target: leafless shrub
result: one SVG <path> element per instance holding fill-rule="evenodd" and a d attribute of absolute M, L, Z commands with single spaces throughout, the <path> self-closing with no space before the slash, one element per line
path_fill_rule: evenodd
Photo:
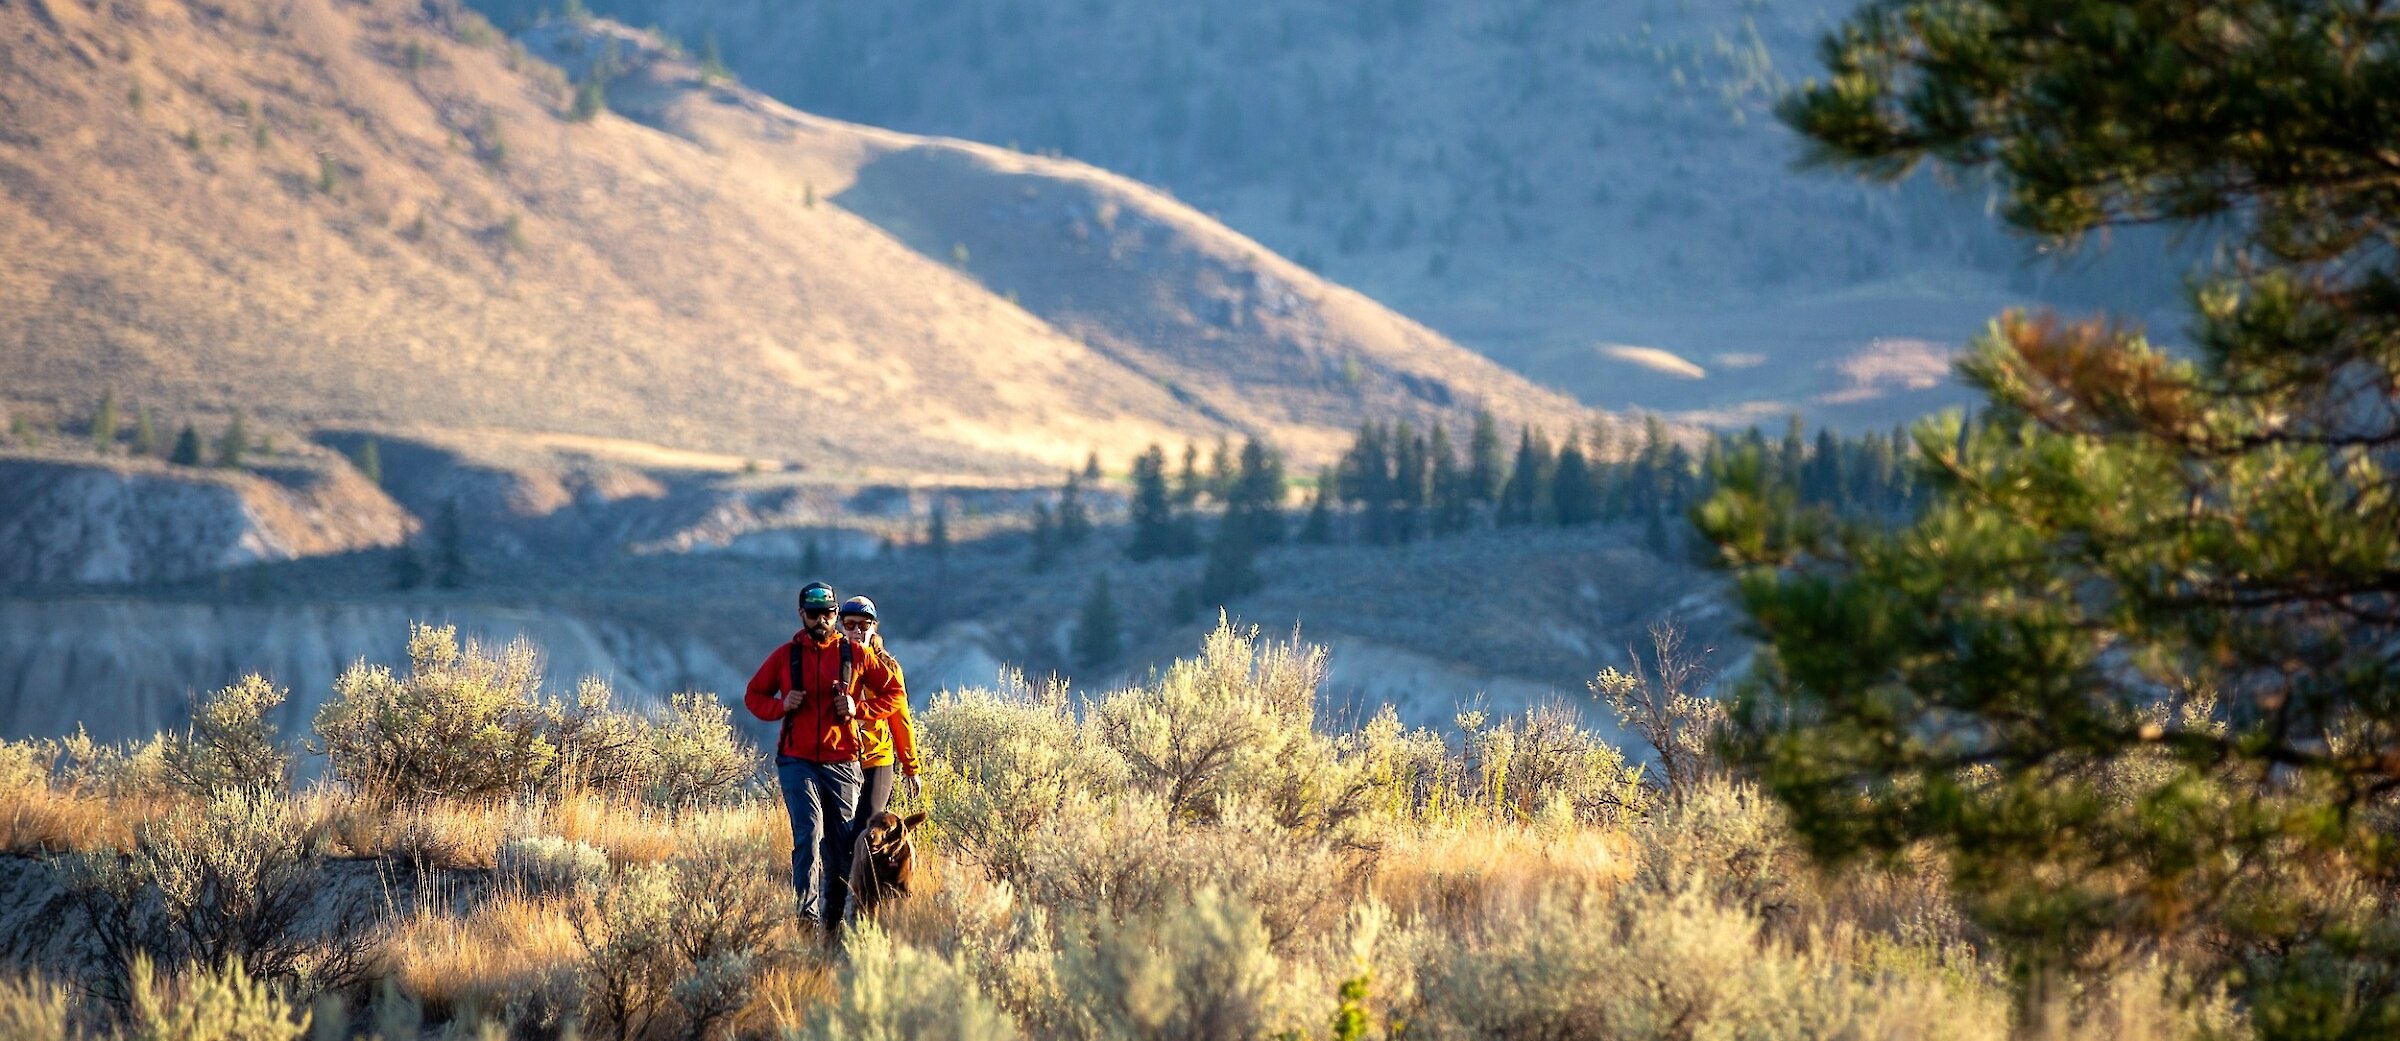
<path fill-rule="evenodd" d="M 1650 626 L 1653 670 L 1645 670 L 1640 655 L 1628 649 L 1631 671 L 1605 669 L 1587 686 L 1616 711 L 1621 721 L 1653 748 L 1661 763 L 1662 785 L 1671 800 L 1680 800 L 1700 778 L 1723 770 L 1710 745 L 1727 721 L 1723 704 L 1700 693 L 1707 681 L 1706 648 L 1696 652 L 1686 649 L 1683 632 L 1669 621 Z"/>

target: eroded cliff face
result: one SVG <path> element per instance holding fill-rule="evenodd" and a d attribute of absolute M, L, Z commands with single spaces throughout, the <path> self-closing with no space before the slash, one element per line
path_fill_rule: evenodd
<path fill-rule="evenodd" d="M 0 737 L 69 735 L 80 724 L 101 741 L 140 739 L 187 724 L 191 698 L 257 671 L 292 692 L 278 721 L 287 736 L 302 736 L 341 672 L 362 659 L 404 670 L 408 626 L 412 620 L 458 625 L 462 634 L 497 644 L 523 635 L 542 650 L 549 685 L 570 689 L 584 675 L 597 675 L 610 681 L 620 704 L 643 705 L 682 690 L 711 690 L 735 697 L 755 662 L 733 665 L 698 638 L 549 610 L 400 604 L 222 605 L 91 597 L 0 600 Z"/>
<path fill-rule="evenodd" d="M 177 581 L 233 567 L 401 544 L 417 526 L 409 514 L 356 471 L 340 465 L 247 472 L 176 467 L 150 460 L 89 460 L 19 457 L 0 459 L 0 585 L 80 583 L 109 584 Z"/>

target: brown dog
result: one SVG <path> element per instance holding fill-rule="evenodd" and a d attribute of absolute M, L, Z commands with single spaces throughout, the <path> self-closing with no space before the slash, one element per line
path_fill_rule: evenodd
<path fill-rule="evenodd" d="M 908 894 L 913 876 L 913 845 L 909 833 L 927 818 L 924 812 L 913 813 L 904 818 L 885 809 L 870 819 L 865 830 L 856 841 L 849 878 L 855 912 L 862 918 L 872 918 L 885 900 L 896 894 Z"/>

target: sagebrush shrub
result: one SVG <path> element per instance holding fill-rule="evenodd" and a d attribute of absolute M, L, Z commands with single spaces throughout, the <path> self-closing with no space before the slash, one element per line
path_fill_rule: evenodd
<path fill-rule="evenodd" d="M 67 990 L 37 975 L 0 975 L 0 1041 L 65 1041 L 78 1036 L 71 1010 L 70 996 Z"/>
<path fill-rule="evenodd" d="M 1778 943 L 1761 941 L 1757 919 L 1691 885 L 1671 893 L 1635 888 L 1609 896 L 1591 890 L 1555 891 L 1484 924 L 1481 941 L 1429 968 L 1426 1033 L 1434 1037 L 1547 1037 L 1563 1041 L 1636 1039 L 1833 1037 L 2002 1039 L 2008 1035 L 2008 1008 L 1997 991 L 1953 991 L 1930 977 L 1857 976 L 1838 963 L 1815 960 Z"/>
<path fill-rule="evenodd" d="M 494 653 L 471 641 L 461 649 L 455 628 L 411 625 L 408 674 L 403 678 L 384 667 L 360 663 L 344 673 L 315 719 L 315 729 L 330 772 L 363 794 L 387 802 L 407 798 L 473 797 L 524 788 L 548 774 L 559 758 L 558 748 L 544 735 L 545 714 L 537 700 L 540 680 L 535 649 L 519 640 Z"/>
<path fill-rule="evenodd" d="M 1337 829 L 1365 811 L 1371 791 L 1362 765 L 1337 756 L 1334 744 L 1313 730 L 1314 704 L 1325 677 L 1325 651 L 1296 642 L 1260 644 L 1256 631 L 1222 624 L 1207 638 L 1200 658 L 1175 663 L 1153 683 L 1108 694 L 1094 712 L 1096 734 L 1127 762 L 1134 786 L 1161 795 L 1173 820 L 1205 820 L 1231 796 L 1267 806 L 1288 828 Z"/>
<path fill-rule="evenodd" d="M 1530 709 L 1521 717 L 1489 726 L 1480 711 L 1459 716 L 1465 760 L 1456 775 L 1473 783 L 1472 795 L 1481 805 L 1510 819 L 1529 821 L 1553 805 L 1564 805 L 1576 820 L 1601 825 L 1616 825 L 1642 813 L 1647 804 L 1639 768 L 1627 762 L 1619 751 L 1582 727 L 1576 715 L 1562 705 L 1545 705 Z"/>
<path fill-rule="evenodd" d="M 653 802 L 667 806 L 723 804 L 738 797 L 751 782 L 759 777 L 763 760 L 756 748 L 733 727 L 730 709 L 711 693 L 688 692 L 673 694 L 668 706 L 649 730 L 645 792 Z"/>
<path fill-rule="evenodd" d="M 742 981 L 798 957 L 783 926 L 791 910 L 787 876 L 777 876 L 773 844 L 760 833 L 704 820 L 695 824 L 683 847 L 664 863 L 623 868 L 601 884 L 578 891 L 570 916 L 585 953 L 586 1023 L 605 1036 L 636 1038 L 657 1030 L 674 1030 L 685 1036 L 707 1036 L 723 1028 L 751 996 Z"/>
<path fill-rule="evenodd" d="M 1284 1012 L 1276 1007 L 1277 983 L 1285 970 L 1269 948 L 1264 925 L 1255 909 L 1206 887 L 1175 908 L 1125 922 L 1098 920 L 1071 930 L 1088 933 L 1088 942 L 1061 945 L 1059 976 L 1068 1014 L 1063 1018 L 1061 1036 L 1092 1041 L 1134 1038 L 1146 1041 L 1215 1041 L 1262 1038 L 1283 1023 Z"/>
<path fill-rule="evenodd" d="M 254 673 L 201 699 L 194 709 L 192 723 L 184 734 L 165 741 L 162 762 L 167 782 L 186 792 L 208 796 L 236 789 L 282 790 L 288 785 L 293 763 L 293 752 L 283 741 L 270 715 L 288 699 L 288 692 Z"/>
<path fill-rule="evenodd" d="M 1673 892 L 1698 883 L 1713 897 L 1773 925 L 1796 912 L 1808 894 L 1807 869 L 1788 832 L 1780 807 L 1752 784 L 1710 777 L 1696 781 L 1681 801 L 1663 807 L 1634 830 L 1641 851 L 1637 882 L 1655 892 Z"/>
<path fill-rule="evenodd" d="M 847 944 L 848 963 L 832 1000 L 812 1012 L 804 1031 L 785 1031 L 787 1041 L 801 1038 L 837 1041 L 1001 1041 L 1019 1036 L 1017 1026 L 983 991 L 976 978 L 956 957 L 946 957 L 896 942 L 870 922 L 851 931 Z"/>
<path fill-rule="evenodd" d="M 1630 672 L 1606 667 L 1587 685 L 1592 692 L 1614 709 L 1621 722 L 1649 743 L 1659 760 L 1658 782 L 1670 798 L 1678 798 L 1705 777 L 1724 772 L 1713 745 L 1729 720 L 1724 704 L 1702 693 L 1709 677 L 1702 661 L 1707 652 L 1687 650 L 1682 631 L 1669 622 L 1651 626 L 1651 667 L 1645 668 L 1640 654 L 1629 651 Z"/>
<path fill-rule="evenodd" d="M 673 869 L 660 864 L 625 869 L 618 877 L 577 899 L 571 919 L 588 955 L 581 970 L 586 989 L 587 1022 L 605 1036 L 637 1039 L 668 1010 L 680 970 L 672 944 L 671 930 L 676 913 Z"/>
<path fill-rule="evenodd" d="M 594 676 L 580 680 L 572 697 L 539 700 L 527 714 L 527 723 L 556 753 L 548 768 L 534 767 L 526 778 L 531 783 L 554 782 L 561 788 L 616 792 L 640 791 L 648 779 L 649 727 L 641 717 L 614 709 L 612 687 Z"/>
<path fill-rule="evenodd" d="M 198 967 L 179 981 L 158 980 L 152 961 L 146 955 L 137 957 L 130 967 L 131 991 L 129 1026 L 124 1041 L 300 1041 L 308 1035 L 311 1015 L 287 1001 L 272 985 L 251 976 L 237 959 L 218 968 Z"/>
<path fill-rule="evenodd" d="M 605 852 L 587 843 L 550 835 L 531 835 L 511 838 L 502 844 L 497 854 L 495 867 L 500 876 L 515 882 L 531 893 L 547 895 L 568 894 L 600 885 L 610 867 Z"/>
<path fill-rule="evenodd" d="M 939 807 L 938 824 L 959 843 L 960 852 L 996 880 L 1020 871 L 1024 833 L 1039 826 L 1068 798 L 1100 798 L 1123 789 L 1130 773 L 1121 756 L 1100 742 L 1087 739 L 1061 688 L 1029 689 L 1020 680 L 995 691 L 967 691 L 937 695 L 917 721 L 933 757 L 928 772 L 928 794 Z"/>
<path fill-rule="evenodd" d="M 344 898 L 316 908 L 324 878 L 322 852 L 287 798 L 265 791 L 235 789 L 198 806 L 180 807 L 138 831 L 133 854 L 121 858 L 112 851 L 78 854 L 67 865 L 68 890 L 91 924 L 103 972 L 120 971 L 138 954 L 215 965 L 240 961 L 260 978 L 291 984 L 308 993 L 347 985 L 360 977 L 371 938 L 364 927 L 373 912 L 362 899 Z"/>

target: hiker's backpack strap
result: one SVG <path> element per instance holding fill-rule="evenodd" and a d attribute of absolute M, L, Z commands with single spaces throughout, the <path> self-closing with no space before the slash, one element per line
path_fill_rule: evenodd
<path fill-rule="evenodd" d="M 853 685 L 856 665 L 854 658 L 855 644 L 845 636 L 841 641 L 840 658 L 840 691 L 850 697 L 853 708 L 851 717 L 847 724 L 853 747 L 853 753 L 863 758 L 864 752 L 862 729 L 857 716 L 860 703 Z"/>
<path fill-rule="evenodd" d="M 802 660 L 800 642 L 795 638 L 788 646 L 787 678 L 790 690 L 804 690 L 801 682 Z M 781 726 L 775 750 L 777 755 L 785 754 L 791 728 L 797 712 L 797 707 L 786 711 L 781 720 Z"/>

